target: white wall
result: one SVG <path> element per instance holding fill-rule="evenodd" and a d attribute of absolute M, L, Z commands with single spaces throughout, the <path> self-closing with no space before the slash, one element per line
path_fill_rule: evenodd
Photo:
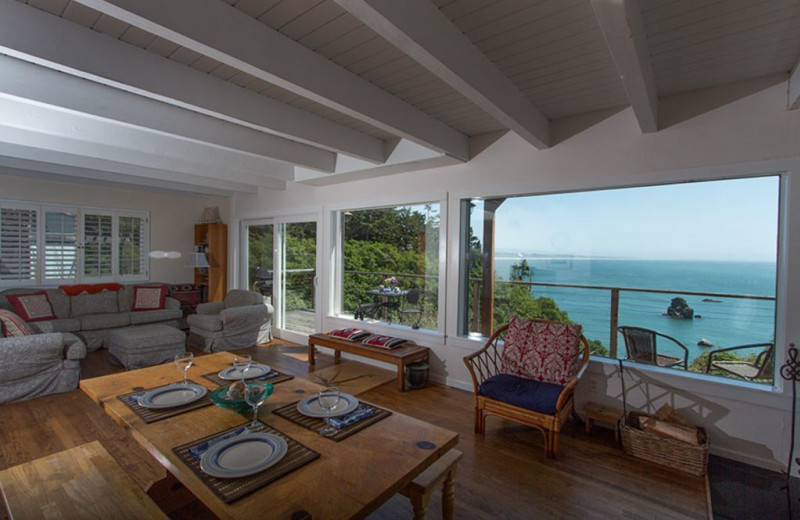
<path fill-rule="evenodd" d="M 556 144 L 547 150 L 537 150 L 513 134 L 506 134 L 467 164 L 319 188 L 293 184 L 287 191 L 237 196 L 233 204 L 233 220 L 310 212 L 323 209 L 325 231 L 331 229 L 330 212 L 339 208 L 439 199 L 450 200 L 448 236 L 446 330 L 437 336 L 414 333 L 412 338 L 433 348 L 435 359 L 431 376 L 459 388 L 472 389 L 462 358 L 480 345 L 458 337 L 456 327 L 457 292 L 457 199 L 468 196 L 565 191 L 727 177 L 788 171 L 788 187 L 782 255 L 785 267 L 778 296 L 780 312 L 776 341 L 780 348 L 790 341 L 800 342 L 800 323 L 785 318 L 800 314 L 800 269 L 790 269 L 800 263 L 800 202 L 800 136 L 800 111 L 787 111 L 787 79 L 783 75 L 661 100 L 661 131 L 643 136 L 630 109 L 561 120 L 552 124 Z M 789 443 L 790 399 L 781 391 L 756 390 L 741 384 L 718 384 L 657 370 L 632 373 L 627 386 L 629 406 L 670 403 L 710 432 L 712 452 L 775 469 L 785 467 Z M 589 400 L 611 403 L 619 401 L 620 387 L 614 365 L 594 361 L 578 392 L 578 406 Z M 321 290 L 323 326 L 327 330 L 346 323 L 330 316 L 330 237 L 324 236 L 321 248 L 323 263 Z"/>
<path fill-rule="evenodd" d="M 204 207 L 210 205 L 220 205 L 223 201 L 201 197 L 164 194 L 153 191 L 138 191 L 47 180 L 30 176 L 0 175 L 0 198 L 26 201 L 59 203 L 104 208 L 150 211 L 150 250 L 179 251 L 185 256 L 177 260 L 161 259 L 150 261 L 150 280 L 174 283 L 194 281 L 192 269 L 185 267 L 187 255 L 193 250 L 194 224 L 199 221 Z"/>

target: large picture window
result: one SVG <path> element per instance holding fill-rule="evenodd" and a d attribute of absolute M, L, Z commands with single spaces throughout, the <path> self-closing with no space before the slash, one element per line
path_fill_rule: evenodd
<path fill-rule="evenodd" d="M 31 203 L 0 201 L 0 286 L 44 284 L 125 280 L 147 280 L 149 229 L 147 213 L 141 212 L 125 212 L 77 207 L 54 207 Z"/>
<path fill-rule="evenodd" d="M 439 329 L 439 311 L 438 307 L 439 281 L 440 207 L 438 203 L 430 203 L 380 208 L 343 211 L 339 213 L 342 232 L 341 315 L 368 321 L 434 330 Z"/>
<path fill-rule="evenodd" d="M 461 310 L 460 334 L 488 336 L 492 330 L 508 322 L 510 315 L 581 324 L 593 355 L 620 359 L 674 369 L 772 384 L 774 376 L 774 357 L 780 176 L 763 177 L 572 193 L 462 200 Z"/>

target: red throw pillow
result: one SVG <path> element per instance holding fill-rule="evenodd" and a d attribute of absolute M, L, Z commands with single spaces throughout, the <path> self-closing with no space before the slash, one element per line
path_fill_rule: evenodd
<path fill-rule="evenodd" d="M 65 285 L 58 286 L 66 295 L 75 296 L 83 293 L 94 294 L 107 290 L 112 291 L 119 291 L 124 287 L 120 284 L 116 283 L 105 283 L 101 284 L 87 284 Z"/>
<path fill-rule="evenodd" d="M 7 294 L 6 298 L 16 313 L 26 321 L 31 322 L 56 319 L 45 290 L 37 293 L 8 295 Z"/>
<path fill-rule="evenodd" d="M 137 286 L 134 286 L 134 297 L 132 309 L 133 312 L 159 310 L 164 308 L 165 300 L 167 289 L 166 285 L 154 286 Z"/>
<path fill-rule="evenodd" d="M 566 384 L 578 371 L 581 349 L 581 326 L 544 321 L 523 319 L 512 316 L 509 323 L 509 328 L 505 340 L 502 358 L 501 372 L 529 379 L 562 385 Z"/>
<path fill-rule="evenodd" d="M 14 313 L 5 309 L 0 309 L 0 324 L 2 324 L 2 331 L 3 337 L 17 337 L 31 335 L 34 333 L 21 317 Z"/>

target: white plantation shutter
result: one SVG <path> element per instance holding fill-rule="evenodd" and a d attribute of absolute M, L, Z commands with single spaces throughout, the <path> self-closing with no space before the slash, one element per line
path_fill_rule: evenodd
<path fill-rule="evenodd" d="M 141 212 L 71 206 L 49 206 L 38 203 L 0 200 L 0 286 L 56 285 L 60 283 L 91 283 L 115 281 L 146 281 L 149 275 L 149 213 Z"/>
<path fill-rule="evenodd" d="M 0 207 L 0 282 L 12 282 L 35 281 L 37 277 L 37 263 L 38 259 L 37 250 L 37 210 L 33 208 L 11 207 Z"/>
<path fill-rule="evenodd" d="M 44 224 L 44 270 L 43 277 L 45 281 L 70 281 L 77 278 L 78 248 L 77 210 L 46 210 Z"/>
<path fill-rule="evenodd" d="M 97 213 L 84 213 L 83 218 L 83 279 L 97 281 L 97 279 L 112 280 L 114 275 L 113 266 L 113 243 L 114 239 L 113 228 L 113 215 Z"/>
<path fill-rule="evenodd" d="M 118 275 L 126 279 L 140 278 L 147 273 L 147 217 L 138 215 L 120 215 L 118 221 Z"/>

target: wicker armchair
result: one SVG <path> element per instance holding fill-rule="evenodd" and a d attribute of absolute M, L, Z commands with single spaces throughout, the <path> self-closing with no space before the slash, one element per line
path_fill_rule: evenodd
<path fill-rule="evenodd" d="M 474 388 L 474 428 L 476 433 L 485 435 L 485 421 L 487 415 L 494 415 L 536 428 L 543 434 L 545 457 L 557 458 L 559 436 L 562 426 L 570 415 L 575 415 L 573 394 L 575 387 L 585 371 L 589 361 L 589 344 L 585 337 L 581 335 L 577 350 L 574 354 L 579 360 L 572 359 L 577 369 L 564 384 L 554 384 L 503 373 L 503 350 L 509 325 L 505 325 L 496 330 L 480 350 L 463 359 L 471 375 Z M 496 394 L 490 389 L 491 383 L 499 381 L 503 377 L 503 384 L 510 384 L 516 394 L 511 400 L 518 404 L 511 404 L 505 399 L 498 399 Z M 553 351 L 559 347 L 554 344 L 547 347 Z M 530 320 L 543 324 L 551 323 L 538 320 Z"/>

